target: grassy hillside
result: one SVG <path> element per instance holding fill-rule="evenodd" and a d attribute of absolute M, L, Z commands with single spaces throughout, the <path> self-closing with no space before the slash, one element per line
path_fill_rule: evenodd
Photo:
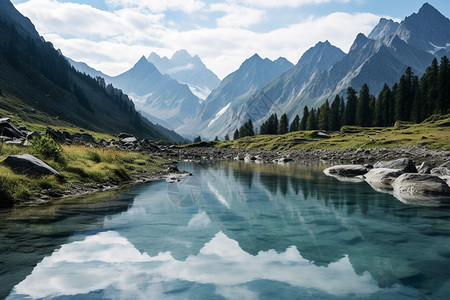
<path fill-rule="evenodd" d="M 287 149 L 329 149 L 394 147 L 404 145 L 420 145 L 435 149 L 439 149 L 450 150 L 450 114 L 442 116 L 432 116 L 420 124 L 414 124 L 402 122 L 397 122 L 396 127 L 380 128 L 366 128 L 351 126 L 344 126 L 340 132 L 334 132 L 330 133 L 331 138 L 324 138 L 319 136 L 317 131 L 302 131 L 290 133 L 283 135 L 262 135 L 242 138 L 237 140 L 225 142 L 201 142 L 190 146 L 208 146 L 237 148 L 260 149 L 282 150 Z"/>
<path fill-rule="evenodd" d="M 8 207 L 20 202 L 30 200 L 36 197 L 42 196 L 44 192 L 60 194 L 70 186 L 77 183 L 84 184 L 118 184 L 129 181 L 132 177 L 134 173 L 142 171 L 149 172 L 161 170 L 163 165 L 166 161 L 158 157 L 154 157 L 147 154 L 109 149 L 101 149 L 82 146 L 64 146 L 61 154 L 57 159 L 47 157 L 31 147 L 26 148 L 22 147 L 0 144 L 0 162 L 4 160 L 8 155 L 19 155 L 27 153 L 35 156 L 45 162 L 64 176 L 66 180 L 60 181 L 54 176 L 28 176 L 15 173 L 9 168 L 0 164 L 0 207 Z"/>
<path fill-rule="evenodd" d="M 20 31 L 20 22 L 0 18 L 0 117 L 10 117 L 15 123 L 21 123 L 31 129 L 37 126 L 45 127 L 49 126 L 77 127 L 87 130 L 112 134 L 123 132 L 130 133 L 136 136 L 157 140 L 170 140 L 178 142 L 185 140 L 180 136 L 172 131 L 150 122 L 137 112 L 131 99 L 120 91 L 97 80 L 80 73 L 73 69 L 65 58 L 50 43 L 42 41 L 37 34 L 27 34 Z M 24 18 L 23 22 L 30 22 Z"/>

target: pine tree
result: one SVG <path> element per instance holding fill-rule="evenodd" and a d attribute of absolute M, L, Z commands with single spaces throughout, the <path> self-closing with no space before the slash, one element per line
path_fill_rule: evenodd
<path fill-rule="evenodd" d="M 224 138 L 225 141 L 229 141 L 230 139 L 228 133 L 227 133 Z"/>
<path fill-rule="evenodd" d="M 334 131 L 338 131 L 340 128 L 340 107 L 341 101 L 339 95 L 336 95 L 331 105 L 330 110 L 330 115 L 329 130 Z"/>
<path fill-rule="evenodd" d="M 306 130 L 316 130 L 317 128 L 316 114 L 316 110 L 315 109 L 311 109 L 311 111 L 309 113 L 308 119 L 306 125 Z"/>
<path fill-rule="evenodd" d="M 307 121 L 309 117 L 309 110 L 307 106 L 304 107 L 304 108 L 302 117 L 299 128 L 301 130 L 306 130 L 307 125 Z"/>
<path fill-rule="evenodd" d="M 317 123 L 318 129 L 328 131 L 329 129 L 330 109 L 328 98 L 325 103 L 321 106 L 319 111 L 318 112 Z"/>
<path fill-rule="evenodd" d="M 280 118 L 280 120 L 277 132 L 279 133 L 277 134 L 284 134 L 288 133 L 288 129 L 289 123 L 288 118 L 285 112 Z"/>
<path fill-rule="evenodd" d="M 374 95 L 370 95 L 369 108 L 368 110 L 369 114 L 369 118 L 366 123 L 367 123 L 367 126 L 372 126 L 375 110 L 375 105 L 376 99 Z"/>
<path fill-rule="evenodd" d="M 439 69 L 438 82 L 438 88 L 439 92 L 438 92 L 436 109 L 435 111 L 441 114 L 446 114 L 450 106 L 450 65 L 449 60 L 446 56 L 442 57 Z"/>
<path fill-rule="evenodd" d="M 219 141 L 219 139 L 217 135 L 214 140 L 215 141 Z"/>
<path fill-rule="evenodd" d="M 372 124 L 379 127 L 384 126 L 389 126 L 389 120 L 390 100 L 390 96 L 391 92 L 389 86 L 385 83 L 382 90 L 379 94 L 375 103 L 374 116 Z"/>
<path fill-rule="evenodd" d="M 342 125 L 355 125 L 356 110 L 356 106 L 357 102 L 356 92 L 352 87 L 348 87 L 347 92 L 347 100 L 344 113 L 344 124 Z"/>
<path fill-rule="evenodd" d="M 293 120 L 290 126 L 289 131 L 290 132 L 294 132 L 299 131 L 300 125 L 300 119 L 298 115 L 298 113 Z"/>
<path fill-rule="evenodd" d="M 339 129 L 345 124 L 344 121 L 345 107 L 346 107 L 344 98 L 345 97 L 341 96 L 339 111 L 340 118 L 340 122 Z"/>
<path fill-rule="evenodd" d="M 233 135 L 233 140 L 235 140 L 239 139 L 239 131 L 240 130 L 236 129 Z"/>
<path fill-rule="evenodd" d="M 369 91 L 369 87 L 365 84 L 364 84 L 361 89 L 359 93 L 359 96 L 357 101 L 356 110 L 356 116 L 355 120 L 357 125 L 365 127 L 370 126 L 369 121 L 369 114 L 370 116 L 369 107 L 370 95 Z"/>
<path fill-rule="evenodd" d="M 202 137 L 198 136 L 194 138 L 194 143 L 201 142 L 201 138 Z"/>

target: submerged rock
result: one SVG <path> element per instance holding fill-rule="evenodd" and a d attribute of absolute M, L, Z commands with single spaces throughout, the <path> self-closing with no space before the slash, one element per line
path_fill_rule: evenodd
<path fill-rule="evenodd" d="M 405 173 L 417 173 L 417 170 L 415 164 L 410 159 L 406 158 L 399 158 L 401 159 L 397 159 L 389 161 L 380 161 L 374 164 L 374 168 L 381 168 L 398 169 L 404 172 Z"/>
<path fill-rule="evenodd" d="M 394 196 L 402 202 L 423 205 L 438 205 L 442 199 L 446 199 L 450 200 L 450 188 L 444 180 L 435 175 L 423 174 L 403 174 L 394 181 L 392 185 L 394 189 Z"/>
<path fill-rule="evenodd" d="M 380 168 L 372 169 L 364 175 L 365 181 L 371 185 L 375 190 L 384 192 L 393 190 L 392 184 L 397 178 L 403 174 L 403 171 L 396 169 Z"/>
<path fill-rule="evenodd" d="M 3 162 L 3 164 L 9 167 L 16 172 L 23 173 L 27 175 L 34 175 L 41 176 L 50 175 L 54 175 L 59 178 L 63 178 L 63 176 L 58 172 L 42 161 L 37 158 L 33 156 L 28 154 L 22 155 L 11 155 L 6 158 Z"/>

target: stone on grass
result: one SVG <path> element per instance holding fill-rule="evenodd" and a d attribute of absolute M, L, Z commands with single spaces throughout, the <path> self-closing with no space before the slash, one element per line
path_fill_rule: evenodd
<path fill-rule="evenodd" d="M 11 155 L 6 158 L 3 162 L 3 164 L 9 167 L 14 171 L 22 174 L 39 176 L 54 175 L 62 180 L 63 176 L 61 174 L 42 161 L 37 158 L 33 156 L 28 154 L 22 155 Z"/>

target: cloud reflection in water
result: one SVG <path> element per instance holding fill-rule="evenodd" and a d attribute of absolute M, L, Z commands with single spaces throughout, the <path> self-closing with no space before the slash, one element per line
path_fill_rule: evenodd
<path fill-rule="evenodd" d="M 189 256 L 185 261 L 174 259 L 169 251 L 153 257 L 139 251 L 125 238 L 114 231 L 107 231 L 88 237 L 84 240 L 64 245 L 37 265 L 31 274 L 14 288 L 11 299 L 23 295 L 35 298 L 77 295 L 102 290 L 107 294 L 109 290 L 115 294 L 115 298 L 133 298 L 164 297 L 164 286 L 171 282 L 185 281 L 200 284 L 216 284 L 216 293 L 226 298 L 241 295 L 251 298 L 257 298 L 257 294 L 244 285 L 256 280 L 270 280 L 286 283 L 292 286 L 305 289 L 317 289 L 329 294 L 341 296 L 350 295 L 368 295 L 379 291 L 377 284 L 367 271 L 360 276 L 355 273 L 347 257 L 328 265 L 328 267 L 318 266 L 302 258 L 296 247 L 291 245 L 283 254 L 272 250 L 259 252 L 255 257 L 242 250 L 237 242 L 229 238 L 223 232 L 218 232 L 212 240 L 205 244 L 198 254 Z M 43 278 L 47 279 L 43 285 Z"/>

